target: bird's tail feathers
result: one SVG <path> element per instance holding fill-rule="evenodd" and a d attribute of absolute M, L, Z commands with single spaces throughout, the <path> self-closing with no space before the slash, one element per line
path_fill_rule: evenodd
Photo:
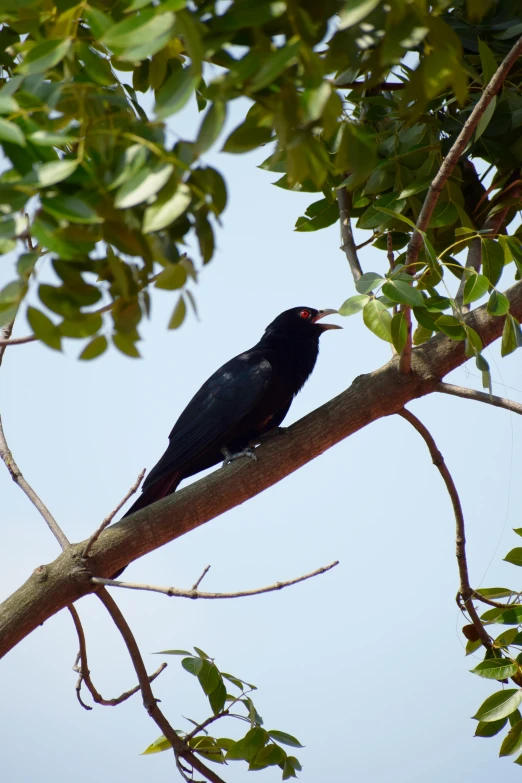
<path fill-rule="evenodd" d="M 175 472 L 166 477 L 157 480 L 144 490 L 140 496 L 122 517 L 122 519 L 174 492 L 182 479 L 181 472 Z M 126 568 L 126 566 L 110 577 L 116 580 Z"/>

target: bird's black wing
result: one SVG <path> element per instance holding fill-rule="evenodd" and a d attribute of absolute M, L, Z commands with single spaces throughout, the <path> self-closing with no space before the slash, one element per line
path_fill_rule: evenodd
<path fill-rule="evenodd" d="M 254 407 L 268 387 L 272 374 L 272 366 L 264 356 L 254 350 L 239 355 L 225 364 L 207 380 L 189 403 L 179 418 L 170 434 L 170 443 L 165 453 L 149 474 L 143 487 L 144 490 L 154 482 L 196 460 L 206 452 L 221 447 L 225 443 L 227 435 Z"/>

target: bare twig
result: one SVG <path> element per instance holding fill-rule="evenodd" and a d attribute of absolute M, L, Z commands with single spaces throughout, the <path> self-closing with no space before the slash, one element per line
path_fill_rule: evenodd
<path fill-rule="evenodd" d="M 512 67 L 522 53 L 522 36 L 517 41 L 495 73 L 485 89 L 444 160 L 437 174 L 430 185 L 416 224 L 416 228 L 408 245 L 406 257 L 406 264 L 411 265 L 416 263 L 423 240 L 421 232 L 426 230 L 442 189 L 458 162 L 480 119 L 483 115 L 491 101 L 502 85 Z"/>
<path fill-rule="evenodd" d="M 341 234 L 342 243 L 341 248 L 345 253 L 354 281 L 357 282 L 361 277 L 363 273 L 358 257 L 352 229 L 350 216 L 351 210 L 351 197 L 346 188 L 342 187 L 337 190 L 337 198 L 340 216 Z"/>
<path fill-rule="evenodd" d="M 205 568 L 202 573 L 197 580 L 193 585 L 191 589 L 193 591 L 197 591 L 198 588 L 204 578 L 210 569 L 210 564 L 205 567 Z"/>
<path fill-rule="evenodd" d="M 470 585 L 466 555 L 465 524 L 459 496 L 453 479 L 435 442 L 433 437 L 429 431 L 416 416 L 406 409 L 402 409 L 397 413 L 412 425 L 424 440 L 430 452 L 433 463 L 439 471 L 445 483 L 452 502 L 456 524 L 456 551 L 460 580 L 459 593 L 481 640 L 486 648 L 490 648 L 493 644 L 479 618 L 472 601 L 474 592 Z"/>
<path fill-rule="evenodd" d="M 504 603 L 495 601 L 484 596 L 478 591 L 474 591 L 473 598 L 493 607 L 501 609 L 508 609 L 512 606 L 508 603 Z"/>
<path fill-rule="evenodd" d="M 252 596 L 279 590 L 306 580 L 327 572 L 339 564 L 338 560 L 326 566 L 318 569 L 312 572 L 291 580 L 280 582 L 274 584 L 263 588 L 227 593 L 221 593 L 199 592 L 193 588 L 190 590 L 183 590 L 173 587 L 165 587 L 127 582 L 96 577 L 91 577 L 91 582 L 98 585 L 124 588 L 134 590 L 142 590 L 156 592 L 172 597 L 180 597 L 192 599 L 227 599 Z"/>
<path fill-rule="evenodd" d="M 1 417 L 0 415 L 0 457 L 5 464 L 14 482 L 19 486 L 42 516 L 63 550 L 69 546 L 69 541 L 49 510 L 25 479 L 13 457 L 6 440 Z M 1 332 L 4 344 L 0 344 L 0 366 L 2 361 L 5 350 L 5 340 L 11 334 L 14 322 L 12 322 L 4 327 Z"/>
<path fill-rule="evenodd" d="M 77 698 L 81 705 L 87 710 L 93 709 L 84 703 L 81 698 L 81 685 L 84 681 L 94 701 L 94 702 L 103 706 L 117 706 L 125 701 L 140 690 L 139 685 L 121 694 L 119 697 L 111 699 L 104 699 L 99 693 L 92 682 L 88 666 L 85 636 L 81 622 L 78 613 L 73 605 L 68 605 L 68 609 L 71 614 L 78 636 L 80 651 L 79 651 L 75 665 L 73 669 L 78 672 L 79 676 L 76 688 Z M 158 669 L 148 677 L 149 682 L 153 682 L 167 666 L 167 663 L 162 663 Z"/>
<path fill-rule="evenodd" d="M 184 739 L 187 741 L 191 739 L 206 728 L 209 725 L 220 719 L 229 715 L 230 713 L 230 708 L 227 709 L 219 713 L 208 718 L 202 723 L 196 726 L 193 731 L 186 735 Z"/>
<path fill-rule="evenodd" d="M 92 547 L 106 527 L 110 524 L 114 517 L 127 501 L 138 489 L 142 481 L 146 471 L 147 470 L 143 469 L 132 486 L 128 491 L 124 497 L 107 517 L 103 521 L 96 531 L 92 535 L 87 544 L 83 552 L 82 557 L 87 558 Z"/>
<path fill-rule="evenodd" d="M 473 400 L 488 404 L 496 407 L 503 408 L 515 413 L 522 415 L 522 404 L 509 399 L 479 391 L 443 382 L 440 382 L 434 389 L 441 393 Z"/>
<path fill-rule="evenodd" d="M 387 256 L 390 267 L 390 269 L 392 272 L 395 267 L 395 261 L 393 249 L 393 237 L 392 232 L 388 230 L 387 235 Z"/>
<path fill-rule="evenodd" d="M 407 337 L 405 345 L 400 356 L 399 365 L 399 371 L 403 374 L 411 374 L 412 342 L 412 329 L 411 308 L 406 305 L 402 305 L 401 310 L 404 314 L 407 330 Z"/>
<path fill-rule="evenodd" d="M 153 694 L 149 680 L 141 654 L 133 634 L 125 619 L 117 605 L 106 589 L 104 587 L 96 593 L 98 597 L 104 605 L 121 634 L 126 645 L 138 678 L 142 694 L 144 707 L 172 746 L 177 761 L 182 758 L 212 783 L 224 783 L 223 779 L 205 765 L 176 733 L 162 712 Z"/>

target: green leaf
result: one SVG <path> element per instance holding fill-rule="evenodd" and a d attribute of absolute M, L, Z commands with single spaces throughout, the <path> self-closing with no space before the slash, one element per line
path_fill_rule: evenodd
<path fill-rule="evenodd" d="M 479 299 L 487 293 L 489 286 L 489 280 L 483 274 L 471 273 L 465 283 L 463 300 L 464 304 L 468 304 Z"/>
<path fill-rule="evenodd" d="M 388 342 L 392 342 L 391 327 L 391 315 L 383 304 L 379 301 L 375 299 L 371 299 L 363 308 L 363 319 L 366 326 L 379 338 Z"/>
<path fill-rule="evenodd" d="M 504 689 L 492 695 L 485 700 L 473 718 L 485 722 L 496 721 L 506 717 L 517 709 L 522 701 L 522 689 Z"/>
<path fill-rule="evenodd" d="M 300 49 L 301 43 L 300 39 L 292 38 L 286 45 L 281 47 L 275 52 L 264 55 L 259 67 L 249 82 L 249 91 L 255 92 L 273 84 L 280 74 L 287 69 L 291 62 L 296 59 Z"/>
<path fill-rule="evenodd" d="M 175 16 L 172 12 L 158 13 L 156 9 L 149 9 L 129 17 L 109 28 L 100 39 L 101 43 L 116 53 L 121 59 L 137 61 L 153 55 L 165 46 L 170 38 L 170 33 L 174 25 Z"/>
<path fill-rule="evenodd" d="M 509 301 L 505 295 L 498 291 L 493 290 L 489 299 L 487 306 L 488 313 L 498 316 L 506 315 L 509 311 L 510 307 Z"/>
<path fill-rule="evenodd" d="M 409 284 L 400 280 L 392 280 L 386 282 L 382 287 L 382 293 L 394 302 L 407 305 L 414 307 L 424 307 L 425 300 L 420 291 Z"/>
<path fill-rule="evenodd" d="M 232 153 L 242 153 L 252 150 L 269 142 L 272 136 L 272 132 L 271 128 L 263 127 L 255 127 L 245 122 L 238 126 L 228 137 L 221 151 Z"/>
<path fill-rule="evenodd" d="M 466 334 L 464 326 L 461 323 L 456 317 L 449 315 L 442 315 L 435 319 L 435 323 L 437 328 L 452 339 L 455 340 L 462 340 L 466 339 Z"/>
<path fill-rule="evenodd" d="M 476 737 L 491 737 L 497 734 L 506 726 L 507 722 L 507 717 L 497 721 L 487 722 L 479 722 L 476 729 L 475 734 Z"/>
<path fill-rule="evenodd" d="M 490 122 L 493 117 L 495 111 L 496 105 L 497 96 L 493 95 L 492 99 L 484 112 L 480 118 L 477 124 L 475 131 L 475 141 L 479 139 L 485 131 Z"/>
<path fill-rule="evenodd" d="M 207 660 L 203 660 L 200 670 L 197 675 L 201 686 L 207 696 L 213 692 L 218 686 L 220 682 L 222 682 L 221 676 L 215 664 L 211 663 Z"/>
<path fill-rule="evenodd" d="M 107 340 L 105 336 L 98 336 L 88 343 L 81 353 L 78 359 L 85 360 L 90 360 L 95 358 L 104 353 L 108 346 Z M 157 751 L 149 751 L 153 753 Z"/>
<path fill-rule="evenodd" d="M 120 352 L 132 358 L 140 358 L 140 354 L 133 340 L 130 335 L 118 332 L 112 336 L 113 343 Z"/>
<path fill-rule="evenodd" d="M 215 715 L 219 714 L 223 709 L 225 705 L 227 693 L 226 688 L 224 684 L 221 678 L 216 688 L 210 693 L 209 698 L 209 702 L 214 714 Z"/>
<path fill-rule="evenodd" d="M 102 326 L 103 322 L 102 315 L 98 313 L 80 314 L 76 319 L 64 319 L 58 328 L 62 336 L 78 339 L 79 338 L 89 337 L 97 333 Z"/>
<path fill-rule="evenodd" d="M 248 731 L 244 738 L 235 743 L 228 751 L 226 755 L 226 760 L 243 760 L 250 761 L 265 745 L 269 738 L 268 733 L 260 727 L 256 726 Z"/>
<path fill-rule="evenodd" d="M 32 330 L 36 337 L 51 348 L 55 350 L 61 351 L 61 338 L 59 330 L 53 323 L 44 313 L 33 307 L 28 307 L 27 314 L 27 318 Z"/>
<path fill-rule="evenodd" d="M 38 184 L 42 187 L 46 187 L 53 185 L 66 179 L 76 171 L 79 162 L 76 160 L 61 160 L 42 164 L 38 168 L 34 170 L 34 175 Z"/>
<path fill-rule="evenodd" d="M 476 591 L 485 597 L 493 599 L 497 599 L 511 596 L 514 594 L 512 590 L 506 588 L 500 587 L 495 587 L 493 588 L 481 588 Z M 517 529 L 513 531 L 522 536 L 522 529 Z M 520 533 L 517 531 L 521 531 Z"/>
<path fill-rule="evenodd" d="M 351 2 L 345 4 L 345 7 L 339 11 L 339 29 L 343 30 L 355 26 L 369 15 L 379 4 L 380 0 L 351 0 Z"/>
<path fill-rule="evenodd" d="M 196 146 L 197 154 L 200 155 L 207 151 L 212 146 L 219 136 L 226 120 L 226 104 L 217 101 L 211 104 L 202 121 L 196 141 Z"/>
<path fill-rule="evenodd" d="M 522 721 L 519 721 L 512 727 L 502 742 L 499 754 L 500 757 L 508 756 L 520 752 L 522 745 Z"/>
<path fill-rule="evenodd" d="M 482 262 L 484 274 L 494 287 L 500 278 L 504 267 L 504 255 L 502 247 L 499 242 L 489 238 L 481 238 L 482 248 Z"/>
<path fill-rule="evenodd" d="M 181 215 L 185 212 L 191 201 L 192 197 L 192 193 L 187 184 L 180 183 L 174 193 L 163 196 L 161 194 L 152 206 L 146 208 L 143 221 L 143 232 L 146 234 L 161 230 L 169 225 Z"/>
<path fill-rule="evenodd" d="M 165 655 L 178 655 L 189 656 L 193 655 L 188 651 L 184 650 L 163 650 L 152 654 Z"/>
<path fill-rule="evenodd" d="M 511 550 L 506 556 L 504 560 L 518 566 L 522 566 L 522 547 L 518 547 Z"/>
<path fill-rule="evenodd" d="M 191 657 L 185 658 L 181 661 L 181 663 L 184 669 L 195 676 L 198 676 L 202 668 L 203 664 L 203 660 L 198 657 Z"/>
<path fill-rule="evenodd" d="M 168 750 L 172 748 L 170 741 L 163 735 L 160 737 L 150 745 L 146 749 L 141 755 L 150 755 L 156 753 L 162 752 Z"/>
<path fill-rule="evenodd" d="M 505 679 L 515 674 L 518 670 L 518 666 L 511 661 L 504 658 L 491 658 L 483 661 L 470 671 L 484 678 L 498 680 Z"/>
<path fill-rule="evenodd" d="M 359 294 L 348 298 L 338 310 L 339 315 L 345 316 L 349 316 L 361 311 L 370 299 L 369 295 Z"/>
<path fill-rule="evenodd" d="M 286 757 L 286 755 L 282 748 L 274 744 L 270 743 L 261 749 L 258 753 L 251 761 L 249 766 L 249 770 L 257 770 L 267 768 L 265 767 L 284 764 Z"/>
<path fill-rule="evenodd" d="M 13 122 L 0 118 L 0 141 L 11 143 L 24 147 L 26 146 L 26 140 L 23 132 L 20 127 Z"/>
<path fill-rule="evenodd" d="M 505 610 L 497 617 L 496 622 L 501 624 L 512 625 L 518 625 L 522 623 L 522 605 L 514 605 L 514 604 L 510 606 L 510 608 Z"/>
<path fill-rule="evenodd" d="M 17 68 L 18 72 L 25 75 L 29 75 L 41 73 L 55 67 L 65 56 L 69 50 L 71 43 L 71 39 L 51 39 L 35 45 L 27 54 L 22 62 Z"/>
<path fill-rule="evenodd" d="M 478 46 L 482 70 L 483 80 L 483 84 L 486 85 L 491 79 L 497 69 L 497 63 L 494 54 L 486 43 L 479 38 L 477 42 Z"/>
<path fill-rule="evenodd" d="M 507 314 L 505 320 L 502 336 L 501 347 L 501 355 L 505 356 L 511 353 L 519 346 L 520 342 L 519 333 L 520 335 L 520 326 L 511 314 Z"/>
<path fill-rule="evenodd" d="M 103 220 L 88 203 L 78 197 L 72 196 L 59 195 L 52 198 L 42 197 L 42 205 L 45 211 L 51 214 L 61 220 L 66 220 L 73 223 L 84 223 L 91 224 L 103 222 Z"/>
<path fill-rule="evenodd" d="M 399 311 L 392 317 L 391 326 L 391 330 L 392 342 L 398 354 L 401 354 L 406 344 L 408 335 L 408 326 L 405 313 L 404 311 Z"/>
<path fill-rule="evenodd" d="M 181 110 L 192 96 L 200 80 L 199 76 L 194 74 L 191 68 L 186 68 L 171 75 L 157 92 L 155 112 L 158 119 L 164 119 Z"/>
<path fill-rule="evenodd" d="M 276 730 L 269 730 L 268 733 L 271 738 L 277 742 L 294 747 L 305 747 L 294 737 L 284 732 Z"/>
<path fill-rule="evenodd" d="M 180 297 L 169 322 L 168 327 L 170 329 L 176 329 L 180 327 L 184 320 L 186 315 L 186 305 L 183 297 L 181 295 Z"/>
<path fill-rule="evenodd" d="M 60 147 L 72 144 L 78 141 L 78 137 L 71 135 L 67 135 L 56 133 L 52 133 L 41 130 L 32 133 L 26 138 L 33 144 L 44 147 L 54 147 L 52 146 Z"/>
<path fill-rule="evenodd" d="M 310 217 L 299 217 L 296 223 L 295 230 L 301 232 L 310 231 L 314 231 L 328 227 L 336 223 L 339 218 L 339 211 L 337 203 L 330 204 L 327 199 L 322 199 L 310 205 L 306 212 L 307 215 L 313 215 Z"/>
<path fill-rule="evenodd" d="M 124 209 L 138 205 L 160 191 L 168 181 L 173 171 L 174 167 L 170 163 L 156 168 L 146 166 L 137 171 L 131 178 L 121 185 L 116 194 L 114 203 L 117 208 Z"/>
<path fill-rule="evenodd" d="M 15 99 L 8 95 L 0 94 L 0 114 L 10 114 L 19 110 L 19 105 Z"/>
<path fill-rule="evenodd" d="M 187 273 L 185 268 L 182 264 L 178 263 L 176 264 L 171 264 L 161 272 L 155 282 L 155 287 L 160 289 L 169 290 L 175 290 L 183 287 L 187 278 Z"/>
<path fill-rule="evenodd" d="M 355 286 L 357 290 L 360 294 L 367 294 L 373 290 L 376 287 L 382 283 L 386 281 L 380 274 L 369 272 L 362 275 L 360 279 L 356 281 Z"/>

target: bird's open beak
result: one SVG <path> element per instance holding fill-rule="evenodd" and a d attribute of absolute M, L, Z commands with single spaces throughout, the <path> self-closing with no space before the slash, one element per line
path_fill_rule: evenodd
<path fill-rule="evenodd" d="M 325 310 L 320 310 L 313 320 L 314 323 L 316 323 L 320 320 L 329 315 L 338 314 L 338 311 L 333 309 L 323 309 Z M 330 324 L 320 324 L 321 329 L 323 330 L 342 329 L 343 327 L 334 324 Z"/>

